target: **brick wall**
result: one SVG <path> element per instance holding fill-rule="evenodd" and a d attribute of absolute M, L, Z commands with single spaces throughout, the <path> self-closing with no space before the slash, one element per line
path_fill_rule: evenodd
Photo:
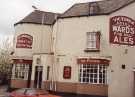
<path fill-rule="evenodd" d="M 27 80 L 17 79 L 12 79 L 11 82 L 11 88 L 26 88 L 27 86 Z"/>

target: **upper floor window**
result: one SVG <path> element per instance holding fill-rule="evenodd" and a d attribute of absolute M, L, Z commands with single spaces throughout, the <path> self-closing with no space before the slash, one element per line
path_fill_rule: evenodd
<path fill-rule="evenodd" d="M 85 52 L 86 50 L 86 52 L 91 51 L 99 51 L 100 47 L 100 32 L 87 32 L 86 36 L 87 34 L 86 46 Z"/>

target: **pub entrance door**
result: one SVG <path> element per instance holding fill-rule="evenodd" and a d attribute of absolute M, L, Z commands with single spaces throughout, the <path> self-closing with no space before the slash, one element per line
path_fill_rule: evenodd
<path fill-rule="evenodd" d="M 34 88 L 41 88 L 42 82 L 42 78 L 43 66 L 35 66 L 35 71 L 34 84 Z"/>

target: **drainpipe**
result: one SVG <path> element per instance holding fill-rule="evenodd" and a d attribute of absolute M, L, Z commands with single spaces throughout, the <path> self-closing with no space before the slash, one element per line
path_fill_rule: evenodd
<path fill-rule="evenodd" d="M 57 72 L 56 73 L 57 70 L 56 66 L 57 62 L 57 58 L 56 60 L 57 54 L 56 50 L 57 36 L 59 24 L 58 23 L 58 17 L 57 19 L 58 15 L 55 15 L 56 25 L 56 34 L 55 38 L 54 51 L 54 66 L 53 70 L 55 75 L 54 76 L 54 81 L 55 79 L 54 86 L 54 91 L 57 91 L 57 74 L 56 76 Z"/>
<path fill-rule="evenodd" d="M 53 44 L 53 25 L 51 25 L 51 33 L 50 38 L 51 36 L 50 43 L 51 43 L 50 46 L 50 50 L 52 57 L 52 62 L 51 66 L 52 64 L 52 69 L 51 82 L 49 85 L 50 90 L 53 90 L 54 84 L 54 69 L 53 71 L 54 67 L 54 57 Z"/>

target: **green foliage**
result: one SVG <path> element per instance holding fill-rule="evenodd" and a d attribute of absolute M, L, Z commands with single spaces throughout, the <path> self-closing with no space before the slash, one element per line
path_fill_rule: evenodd
<path fill-rule="evenodd" d="M 7 40 L 4 40 L 2 44 L 0 46 L 0 75 L 2 76 L 3 75 L 7 75 L 7 76 L 11 74 L 11 70 L 12 66 L 11 63 L 12 65 L 12 61 L 10 57 L 12 55 L 10 55 L 13 50 L 12 48 L 12 44 L 10 40 L 9 39 L 5 39 Z"/>

